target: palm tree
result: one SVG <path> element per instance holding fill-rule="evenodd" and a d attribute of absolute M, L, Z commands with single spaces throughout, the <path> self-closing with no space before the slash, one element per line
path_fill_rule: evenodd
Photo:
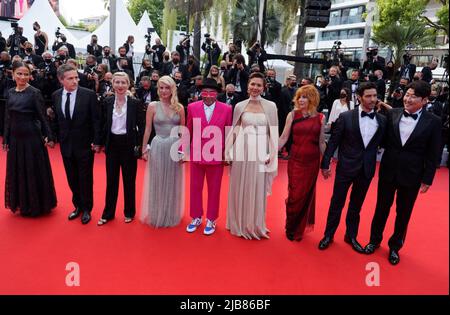
<path fill-rule="evenodd" d="M 198 60 L 200 60 L 201 31 L 201 25 L 202 19 L 209 11 L 213 4 L 213 0 L 170 0 L 166 3 L 168 3 L 169 7 L 173 9 L 180 9 L 184 12 L 188 12 L 188 19 L 192 14 L 194 22 L 193 35 L 193 49 L 194 57 Z"/>
<path fill-rule="evenodd" d="M 424 24 L 411 22 L 407 24 L 399 24 L 399 23 L 387 25 L 386 27 L 376 29 L 372 38 L 373 41 L 379 45 L 386 46 L 394 50 L 395 69 L 399 67 L 401 63 L 401 58 L 405 50 L 408 46 L 429 47 L 433 47 L 435 43 L 435 37 Z"/>
<path fill-rule="evenodd" d="M 233 36 L 235 40 L 239 39 L 251 46 L 257 40 L 258 29 L 260 26 L 258 16 L 259 0 L 238 0 L 232 17 L 231 28 L 233 32 Z M 261 33 L 263 33 L 266 39 L 266 43 L 270 44 L 277 40 L 281 24 L 272 4 L 268 9 L 265 24 L 261 26 Z"/>

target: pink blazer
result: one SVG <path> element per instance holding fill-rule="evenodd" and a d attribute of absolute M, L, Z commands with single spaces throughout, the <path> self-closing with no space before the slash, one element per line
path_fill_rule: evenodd
<path fill-rule="evenodd" d="M 214 111 L 209 123 L 207 121 L 204 109 L 203 101 L 198 101 L 189 104 L 188 107 L 187 126 L 190 133 L 190 161 L 195 163 L 208 164 L 221 164 L 223 161 L 223 156 L 225 144 L 225 137 L 226 127 L 231 127 L 232 123 L 232 107 L 224 103 L 216 101 Z M 221 148 L 221 152 L 216 152 Z M 207 147 L 203 150 L 206 143 Z"/>

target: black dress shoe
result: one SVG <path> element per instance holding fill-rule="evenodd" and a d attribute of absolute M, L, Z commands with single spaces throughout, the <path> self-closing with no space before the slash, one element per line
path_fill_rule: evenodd
<path fill-rule="evenodd" d="M 327 236 L 325 237 L 319 242 L 319 246 L 317 247 L 321 250 L 324 250 L 329 247 L 329 245 L 333 242 L 333 238 Z"/>
<path fill-rule="evenodd" d="M 399 254 L 397 250 L 390 249 L 389 256 L 389 261 L 392 265 L 396 265 L 400 262 L 400 258 Z"/>
<path fill-rule="evenodd" d="M 81 219 L 82 224 L 86 224 L 91 220 L 91 216 L 89 212 L 84 212 Z"/>
<path fill-rule="evenodd" d="M 80 216 L 80 214 L 83 212 L 78 208 L 76 208 L 68 217 L 69 220 L 73 220 Z"/>
<path fill-rule="evenodd" d="M 359 253 L 365 253 L 364 249 L 359 243 L 356 239 L 357 238 L 351 238 L 346 235 L 344 239 L 345 242 L 351 245 L 354 250 Z"/>
<path fill-rule="evenodd" d="M 368 243 L 364 249 L 365 253 L 368 254 L 372 254 L 376 251 L 375 250 L 379 248 L 380 246 L 379 244 L 369 243 L 369 245 Z"/>
<path fill-rule="evenodd" d="M 290 233 L 286 232 L 286 236 L 288 240 L 293 241 L 294 241 L 294 235 Z"/>

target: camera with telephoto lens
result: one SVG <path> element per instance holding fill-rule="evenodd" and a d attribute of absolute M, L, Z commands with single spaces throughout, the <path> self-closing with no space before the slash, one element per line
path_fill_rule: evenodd
<path fill-rule="evenodd" d="M 146 40 L 148 45 L 150 45 L 152 33 L 155 32 L 155 28 L 147 28 L 147 34 L 144 36 Z"/>
<path fill-rule="evenodd" d="M 206 44 L 210 45 L 212 41 L 210 37 L 210 35 L 211 34 L 208 33 L 204 34 Z"/>

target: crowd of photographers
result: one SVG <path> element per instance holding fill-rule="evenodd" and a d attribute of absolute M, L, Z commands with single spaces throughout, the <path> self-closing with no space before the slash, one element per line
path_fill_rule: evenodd
<path fill-rule="evenodd" d="M 150 45 L 150 31 L 147 40 L 146 52 L 137 74 L 133 68 L 134 45 L 134 37 L 130 35 L 122 46 L 117 49 L 117 55 L 107 46 L 101 46 L 96 35 L 92 35 L 84 65 L 78 63 L 74 46 L 67 42 L 66 36 L 57 30 L 55 42 L 51 45 L 45 32 L 41 31 L 39 23 L 35 22 L 32 27 L 36 32 L 32 40 L 23 36 L 23 29 L 16 24 L 12 25 L 14 32 L 7 40 L 0 36 L 0 134 L 3 129 L 4 100 L 9 89 L 15 86 L 12 76 L 11 66 L 13 61 L 22 60 L 29 64 L 33 70 L 30 84 L 41 90 L 49 107 L 52 93 L 61 87 L 56 76 L 57 69 L 60 65 L 68 63 L 79 69 L 80 86 L 94 90 L 101 101 L 113 93 L 111 84 L 112 74 L 119 71 L 127 73 L 132 83 L 130 93 L 142 101 L 143 111 L 151 101 L 158 100 L 157 83 L 161 76 L 170 75 L 177 84 L 179 101 L 186 108 L 188 104 L 201 98 L 199 87 L 205 77 L 214 78 L 223 89 L 217 100 L 233 105 L 247 97 L 247 84 L 251 72 L 262 72 L 266 74 L 266 88 L 263 97 L 276 103 L 278 110 L 280 133 L 283 129 L 287 115 L 293 108 L 292 100 L 298 87 L 309 84 L 316 86 L 321 96 L 319 111 L 327 111 L 329 129 L 341 112 L 359 106 L 355 91 L 363 81 L 371 81 L 376 83 L 379 99 L 394 107 L 403 107 L 403 98 L 406 86 L 413 80 L 423 80 L 432 85 L 432 94 L 426 109 L 441 117 L 445 144 L 448 138 L 448 85 L 435 84 L 431 72 L 439 65 L 435 59 L 418 73 L 409 53 L 403 56 L 403 65 L 398 69 L 394 69 L 394 63 L 378 55 L 377 49 L 368 49 L 365 61 L 362 68 L 347 65 L 335 55 L 324 68 L 325 73 L 314 78 L 298 78 L 294 75 L 289 75 L 283 83 L 277 81 L 277 74 L 274 69 L 266 68 L 266 53 L 258 41 L 246 51 L 250 63 L 247 64 L 239 46 L 232 43 L 223 54 L 216 40 L 207 33 L 201 48 L 205 53 L 205 59 L 201 69 L 200 62 L 193 57 L 189 36 L 184 37 L 174 51 L 169 52 L 158 38 L 154 45 Z M 378 107 L 379 112 L 386 109 Z"/>

